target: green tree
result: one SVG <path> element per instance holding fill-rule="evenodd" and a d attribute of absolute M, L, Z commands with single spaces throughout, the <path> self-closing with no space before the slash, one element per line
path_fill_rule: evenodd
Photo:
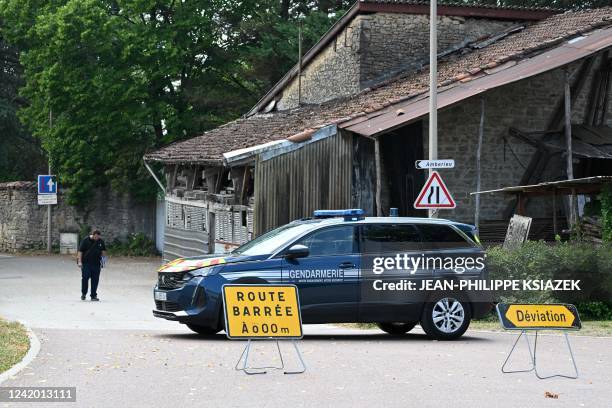
<path fill-rule="evenodd" d="M 337 16 L 333 10 L 344 5 L 341 1 L 205 0 L 196 1 L 114 0 L 0 0 L 1 33 L 22 51 L 20 57 L 26 81 L 20 93 L 28 102 L 20 111 L 20 117 L 49 154 L 63 184 L 71 186 L 69 201 L 84 204 L 93 189 L 110 181 L 114 188 L 149 197 L 156 188 L 143 169 L 141 158 L 145 151 L 179 138 L 189 137 L 239 116 L 255 102 L 260 94 L 297 60 L 297 17 L 304 16 L 305 48 L 315 42 Z M 48 118 L 52 111 L 53 127 L 49 127 Z"/>
<path fill-rule="evenodd" d="M 39 142 L 28 134 L 17 118 L 17 111 L 19 107 L 24 105 L 25 101 L 18 96 L 18 89 L 23 85 L 21 65 L 18 60 L 18 52 L 16 48 L 8 45 L 0 34 L 0 181 L 32 180 L 36 173 L 44 170 L 44 159 Z"/>
<path fill-rule="evenodd" d="M 197 111 L 189 101 L 192 84 L 213 83 L 224 92 L 216 97 L 237 101 L 249 88 L 227 75 L 230 70 L 224 64 L 233 59 L 228 56 L 216 57 L 231 48 L 233 38 L 226 22 L 242 10 L 228 8 L 229 1 L 174 2 L 134 1 L 127 2 L 84 0 L 43 1 L 1 0 L 0 5 L 3 22 L 2 31 L 10 41 L 22 50 L 21 61 L 25 69 L 26 82 L 21 94 L 30 103 L 20 111 L 20 118 L 42 142 L 63 182 L 71 187 L 69 200 L 74 203 L 84 203 L 92 189 L 110 180 L 117 189 L 129 190 L 137 195 L 149 195 L 155 189 L 142 168 L 141 157 L 146 150 L 223 122 L 235 116 L 232 110 L 216 113 L 211 108 L 205 116 L 196 119 Z M 49 112 L 53 113 L 53 128 L 48 127 Z"/>

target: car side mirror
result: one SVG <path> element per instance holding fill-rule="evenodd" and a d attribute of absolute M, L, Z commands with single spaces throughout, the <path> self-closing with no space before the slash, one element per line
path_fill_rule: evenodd
<path fill-rule="evenodd" d="M 285 257 L 292 259 L 307 257 L 309 254 L 309 248 L 305 246 L 300 244 L 298 244 L 291 246 L 285 253 Z"/>

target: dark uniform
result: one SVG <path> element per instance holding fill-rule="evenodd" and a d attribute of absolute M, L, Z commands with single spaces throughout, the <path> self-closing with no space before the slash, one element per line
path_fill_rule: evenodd
<path fill-rule="evenodd" d="M 99 280 L 101 265 L 102 251 L 106 251 L 105 242 L 101 239 L 95 240 L 88 236 L 80 243 L 79 250 L 82 254 L 82 295 L 85 296 L 88 290 L 88 282 L 91 278 L 91 298 L 97 298 L 97 288 Z"/>

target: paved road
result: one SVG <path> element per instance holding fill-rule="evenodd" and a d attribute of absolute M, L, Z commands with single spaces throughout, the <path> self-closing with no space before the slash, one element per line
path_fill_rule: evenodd
<path fill-rule="evenodd" d="M 69 258 L 49 257 L 0 258 L 0 314 L 9 318 L 25 320 L 32 326 L 42 342 L 41 353 L 31 365 L 2 386 L 77 386 L 77 403 L 57 406 L 110 407 L 224 406 L 229 407 L 322 406 L 457 407 L 608 407 L 612 396 L 612 338 L 574 337 L 572 341 L 582 377 L 577 380 L 558 379 L 539 381 L 531 374 L 501 374 L 499 368 L 513 340 L 512 335 L 471 331 L 458 342 L 438 342 L 427 340 L 419 329 L 402 338 L 393 338 L 374 330 L 363 331 L 325 326 L 306 326 L 306 337 L 299 344 L 309 368 L 304 375 L 284 376 L 279 371 L 260 376 L 247 376 L 233 369 L 245 343 L 226 340 L 222 334 L 210 339 L 203 339 L 170 322 L 153 320 L 150 316 L 150 290 L 154 277 L 155 261 L 114 260 L 114 265 L 105 270 L 100 289 L 101 303 L 80 302 L 77 272 Z M 544 336 L 540 347 L 542 370 L 570 370 L 570 364 L 563 351 L 562 336 Z M 278 363 L 272 343 L 258 341 L 253 363 Z M 288 343 L 283 345 L 288 367 L 297 365 Z M 518 353 L 516 364 L 527 361 L 527 353 Z M 558 395 L 558 399 L 544 398 L 547 391 Z M 23 407 L 29 404 L 5 405 Z"/>

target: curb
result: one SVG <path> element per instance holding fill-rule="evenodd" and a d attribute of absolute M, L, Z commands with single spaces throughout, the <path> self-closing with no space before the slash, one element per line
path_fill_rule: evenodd
<path fill-rule="evenodd" d="M 0 384 L 9 379 L 15 375 L 31 363 L 39 353 L 41 345 L 39 340 L 33 331 L 27 326 L 23 322 L 19 322 L 25 327 L 30 342 L 30 346 L 28 351 L 21 361 L 17 363 L 6 371 L 0 374 Z"/>

